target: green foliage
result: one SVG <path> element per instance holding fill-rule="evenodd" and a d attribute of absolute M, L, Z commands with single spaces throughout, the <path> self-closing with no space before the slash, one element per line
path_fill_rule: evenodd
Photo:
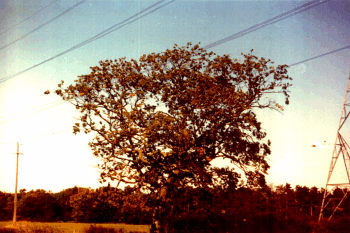
<path fill-rule="evenodd" d="M 253 186 L 265 186 L 264 175 L 269 167 L 265 157 L 270 154 L 270 144 L 260 141 L 266 137 L 254 112 L 253 108 L 269 108 L 279 110 L 284 110 L 270 94 L 281 93 L 285 95 L 287 105 L 289 101 L 288 87 L 291 85 L 285 81 L 292 80 L 287 74 L 286 65 L 274 67 L 268 65 L 270 61 L 263 58 L 259 59 L 251 54 L 244 55 L 244 61 L 233 60 L 227 55 L 213 57 L 215 53 L 208 53 L 197 45 L 193 46 L 189 43 L 186 47 L 175 47 L 162 53 L 142 56 L 139 61 L 122 59 L 101 61 L 99 67 L 92 67 L 91 74 L 80 76 L 75 85 L 71 85 L 65 89 L 59 84 L 58 95 L 74 104 L 81 115 L 74 128 L 75 133 L 83 129 L 85 133 L 95 132 L 96 136 L 90 144 L 94 154 L 102 159 L 101 172 L 101 180 L 116 179 L 125 183 L 133 183 L 139 188 L 158 193 L 157 218 L 163 218 L 169 203 L 175 196 L 178 189 L 188 186 L 205 188 L 214 187 L 222 187 L 238 181 L 238 173 L 228 168 L 214 168 L 210 163 L 214 158 L 224 158 L 243 170 L 247 178 L 247 184 Z M 83 199 L 86 203 L 95 198 L 90 192 L 76 197 L 73 203 Z M 85 221 L 95 217 L 88 215 L 83 217 L 77 210 L 75 218 Z"/>
<path fill-rule="evenodd" d="M 78 187 L 75 186 L 75 187 L 63 190 L 61 192 L 57 193 L 54 194 L 54 196 L 57 201 L 58 205 L 57 216 L 57 220 L 64 221 L 71 221 L 73 220 L 72 215 L 72 211 L 73 209 L 70 204 L 70 197 L 78 193 Z"/>
<path fill-rule="evenodd" d="M 349 232 L 350 226 L 350 217 L 346 216 L 342 217 L 334 218 L 329 221 L 325 222 L 326 228 L 331 232 L 344 233 Z"/>
<path fill-rule="evenodd" d="M 19 200 L 18 205 L 18 215 L 25 219 L 37 221 L 42 221 L 47 222 L 56 220 L 56 214 L 58 206 L 56 200 L 51 193 L 48 193 L 44 190 L 37 189 L 39 190 L 33 190 L 27 193 L 25 193 L 23 197 Z"/>
<path fill-rule="evenodd" d="M 11 194 L 6 193 L 2 192 L 0 192 L 0 221 L 8 220 L 11 219 L 13 208 L 13 199 L 11 195 Z"/>
<path fill-rule="evenodd" d="M 223 232 L 246 233 L 281 233 L 312 232 L 311 221 L 310 217 L 304 216 L 290 215 L 286 216 L 276 212 L 254 213 L 248 218 L 242 218 L 238 215 L 233 214 L 229 215 L 216 212 L 213 212 L 207 215 L 193 214 L 183 215 L 175 218 L 171 225 L 171 230 L 168 232 L 187 232 L 206 233 Z"/>
<path fill-rule="evenodd" d="M 168 232 L 227 232 L 244 233 L 255 232 L 312 232 L 316 233 L 347 232 L 349 219 L 347 209 L 350 202 L 347 198 L 331 221 L 317 222 L 320 204 L 322 200 L 323 192 L 315 187 L 311 188 L 303 187 L 298 185 L 294 188 L 287 184 L 275 188 L 267 186 L 263 188 L 256 188 L 240 187 L 225 189 L 219 188 L 213 189 L 186 187 L 171 194 L 166 219 Z M 28 196 L 40 197 L 44 195 L 50 195 L 58 200 L 62 201 L 68 197 L 72 200 L 71 204 L 72 211 L 67 209 L 69 214 L 85 213 L 90 218 L 83 221 L 100 222 L 122 222 L 136 224 L 151 223 L 152 214 L 150 206 L 156 206 L 158 200 L 155 194 L 147 195 L 140 193 L 136 188 L 128 187 L 123 190 L 108 186 L 94 189 L 79 188 L 79 193 L 76 187 L 53 194 L 41 190 L 31 191 L 23 195 L 21 201 L 28 202 Z M 1 227 L 2 223 L 0 223 L 0 232 L 60 232 L 58 228 L 36 225 L 32 226 L 33 222 L 26 225 L 20 224 L 19 230 Z M 13 205 L 13 194 L 1 193 L 9 202 Z M 34 215 L 26 217 L 34 220 L 38 217 Z M 339 190 L 331 195 L 338 196 Z M 12 211 L 8 215 L 12 220 Z M 313 204 L 313 212 L 309 211 Z M 60 212 L 55 212 L 59 217 Z M 5 207 L 10 205 L 6 202 Z M 100 227 L 95 225 L 94 229 Z M 82 219 L 74 219 L 80 221 Z"/>
<path fill-rule="evenodd" d="M 14 229 L 4 228 L 0 228 L 0 233 L 16 233 L 16 230 Z"/>
<path fill-rule="evenodd" d="M 266 136 L 254 111 L 258 108 L 263 109 L 268 108 L 283 112 L 278 95 L 271 94 L 282 94 L 285 99 L 285 104 L 289 104 L 289 90 L 291 78 L 287 75 L 287 65 L 271 66 L 272 62 L 263 58 L 259 58 L 251 54 L 243 54 L 244 60 L 231 59 L 229 55 L 217 56 L 212 52 L 208 52 L 196 45 L 188 44 L 182 47 L 175 45 L 173 49 L 160 53 L 141 56 L 138 62 L 132 58 L 130 62 L 124 58 L 102 61 L 95 67 L 91 67 L 91 74 L 79 76 L 74 85 L 63 88 L 63 81 L 58 85 L 59 89 L 55 91 L 59 96 L 73 104 L 80 113 L 77 123 L 73 126 L 74 132 L 94 133 L 95 137 L 89 144 L 95 156 L 102 160 L 101 171 L 101 183 L 108 179 L 134 185 L 141 190 L 157 194 L 154 217 L 154 225 L 164 225 L 161 221 L 171 209 L 170 204 L 179 190 L 188 186 L 207 189 L 215 187 L 226 189 L 235 185 L 240 177 L 237 168 L 242 170 L 246 178 L 246 186 L 265 187 L 265 175 L 269 167 L 266 158 L 270 153 L 270 142 L 262 142 Z M 211 161 L 220 157 L 232 163 L 235 168 L 219 168 L 212 166 Z"/>
<path fill-rule="evenodd" d="M 125 191 L 119 190 L 108 186 L 97 189 L 83 189 L 71 197 L 70 201 L 70 205 L 72 208 L 72 218 L 78 222 L 95 222 L 99 223 L 106 222 L 120 222 L 137 224 L 150 223 L 151 210 L 146 205 L 147 200 L 146 195 L 139 192 L 134 192 L 127 188 Z"/>
<path fill-rule="evenodd" d="M 287 75 L 286 65 L 274 67 L 269 65 L 270 61 L 263 58 L 259 59 L 252 54 L 244 55 L 244 61 L 232 60 L 228 55 L 216 56 L 213 52 L 208 53 L 197 45 L 188 44 L 187 46 L 174 48 L 158 54 L 143 55 L 138 61 L 125 59 L 100 61 L 100 66 L 91 67 L 91 74 L 79 76 L 75 84 L 63 89 L 63 80 L 56 93 L 73 104 L 81 114 L 79 121 L 73 128 L 75 133 L 82 131 L 86 133 L 95 132 L 96 136 L 90 143 L 94 155 L 102 159 L 101 172 L 101 180 L 116 179 L 126 183 L 133 183 L 142 188 L 157 192 L 164 186 L 168 189 L 189 185 L 196 187 L 205 187 L 223 185 L 221 177 L 230 178 L 230 174 L 238 174 L 232 169 L 214 169 L 209 162 L 218 157 L 225 158 L 244 171 L 249 185 L 264 185 L 264 175 L 269 167 L 265 157 L 270 154 L 269 144 L 261 141 L 266 135 L 262 130 L 261 125 L 252 109 L 259 108 L 284 109 L 270 93 L 281 93 L 286 97 L 285 104 L 289 102 L 288 89 L 290 85 L 287 81 L 292 79 Z"/>
<path fill-rule="evenodd" d="M 120 221 L 125 223 L 138 224 L 147 224 L 151 223 L 152 215 L 152 210 L 148 205 L 148 199 L 147 195 L 143 194 L 142 193 L 138 191 L 134 191 L 134 192 L 127 194 L 129 195 L 124 195 L 122 199 L 123 203 L 122 208 L 120 214 L 121 218 Z"/>
<path fill-rule="evenodd" d="M 90 194 L 89 196 L 89 191 L 84 190 L 70 198 L 70 205 L 73 209 L 72 216 L 73 219 L 78 222 L 89 222 L 91 218 L 89 212 L 93 205 L 92 202 L 92 198 Z M 87 211 L 86 215 L 83 211 Z"/>
<path fill-rule="evenodd" d="M 313 232 L 309 224 L 311 218 L 304 215 L 303 216 L 292 214 L 286 215 L 274 212 L 276 213 L 264 213 L 255 215 L 247 221 L 246 227 L 248 232 L 277 232 L 275 233 L 284 232 Z"/>
<path fill-rule="evenodd" d="M 90 225 L 90 226 L 84 229 L 83 228 L 84 233 L 124 233 L 126 232 L 122 229 L 117 229 L 110 227 L 98 226 L 94 225 Z"/>

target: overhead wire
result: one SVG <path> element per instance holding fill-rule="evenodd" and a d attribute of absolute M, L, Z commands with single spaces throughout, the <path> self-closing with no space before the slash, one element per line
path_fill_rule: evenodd
<path fill-rule="evenodd" d="M 163 5 L 156 8 L 142 16 L 124 24 L 116 28 L 114 28 L 115 27 L 118 25 L 114 26 L 113 27 L 114 29 L 112 31 L 112 26 L 111 28 L 107 29 L 105 32 L 101 33 L 100 33 L 92 38 L 88 39 L 91 41 L 87 42 L 88 44 L 89 43 L 107 35 L 121 28 L 138 20 L 148 15 L 165 6 L 177 0 L 173 0 Z M 82 46 L 86 44 L 87 43 L 82 42 L 85 44 L 81 45 Z"/>
<path fill-rule="evenodd" d="M 54 0 L 56 1 L 53 1 L 48 5 L 44 7 L 32 15 L 24 19 L 18 23 L 13 25 L 9 26 L 9 28 L 4 30 L 5 31 L 0 32 L 0 36 L 1 35 L 11 30 L 12 30 L 19 25 L 33 17 L 45 9 L 49 7 L 53 4 L 57 2 L 59 0 Z"/>
<path fill-rule="evenodd" d="M 311 2 L 304 4 L 280 15 L 263 22 L 264 23 L 257 24 L 249 28 L 235 34 L 222 40 L 220 40 L 209 45 L 205 46 L 205 48 L 210 48 L 226 42 L 228 38 L 231 40 L 237 38 L 237 36 L 242 36 L 255 30 L 260 29 L 262 25 L 263 27 L 273 23 L 277 22 L 276 19 L 281 20 L 285 19 L 286 17 L 279 19 L 282 17 L 288 15 L 287 17 L 291 17 L 287 14 L 293 13 L 292 15 L 300 13 L 325 2 L 329 0 L 322 1 L 316 0 Z M 126 22 L 135 17 L 150 9 L 155 6 L 164 1 L 162 0 L 148 7 L 136 14 L 128 18 L 121 22 L 116 24 L 100 33 L 81 43 L 65 51 L 58 55 L 62 55 L 67 52 L 71 51 L 102 37 L 141 18 L 163 7 L 168 4 L 176 0 L 168 2 L 168 3 L 157 8 L 140 17 L 133 20 L 127 23 Z M 292 66 L 311 60 L 342 50 L 350 47 L 350 46 L 346 46 L 346 47 L 333 51 L 311 58 L 305 60 L 291 65 Z M 57 106 L 59 104 L 52 106 L 51 107 Z M 1 124 L 6 122 L 0 122 Z M 1 82 L 3 80 L 0 80 L 0 84 Z M 297 11 L 301 9 L 301 11 Z M 120 25 L 120 27 L 116 27 Z M 13 120 L 8 120 L 11 121 Z"/>
<path fill-rule="evenodd" d="M 208 49 L 238 38 L 252 32 L 285 19 L 294 15 L 295 15 L 329 1 L 330 0 L 314 0 L 314 1 L 304 4 L 289 11 L 270 19 L 258 24 L 254 25 L 249 28 L 234 34 L 230 36 L 212 43 L 203 47 L 204 49 Z M 83 46 L 106 35 L 127 25 L 169 4 L 176 0 L 174 0 L 165 4 L 142 16 L 135 19 L 129 23 L 125 23 L 127 21 L 141 14 L 145 11 L 154 6 L 164 1 L 163 0 L 154 4 L 140 12 L 119 23 L 118 23 L 98 34 L 65 51 L 54 56 L 42 62 L 35 65 L 24 70 L 14 74 L 6 77 L 0 80 L 0 84 L 1 83 L 24 73 L 34 68 L 54 59 L 67 53 Z M 126 24 L 122 25 L 124 23 Z"/>
<path fill-rule="evenodd" d="M 56 55 L 37 64 L 21 71 L 12 75 L 10 75 L 4 78 L 0 79 L 0 83 L 4 82 L 15 77 L 35 68 L 45 63 L 63 55 L 67 53 L 83 46 L 108 34 L 125 26 L 142 18 L 157 10 L 158 10 L 175 1 L 176 0 L 173 0 L 161 6 L 160 6 L 153 10 L 135 19 L 130 22 L 123 24 L 125 22 L 143 13 L 147 10 L 164 1 L 166 0 L 161 0 L 154 4 L 139 12 L 125 20 L 121 22 L 116 24 L 100 33 L 84 41 L 79 44 L 68 49 Z"/>
<path fill-rule="evenodd" d="M 55 103 L 57 103 L 53 105 L 43 109 L 27 114 L 23 116 L 17 117 L 17 118 L 2 122 L 0 122 L 0 124 L 1 124 L 15 120 L 19 119 L 24 117 L 38 112 L 43 111 L 52 107 L 54 107 L 64 103 L 64 101 L 62 100 L 45 105 L 41 106 L 31 109 L 23 111 L 16 113 L 15 114 L 18 114 L 23 112 L 32 110 L 38 108 L 40 108 Z M 137 16 L 138 15 L 139 15 L 151 8 L 164 1 L 166 0 L 162 0 L 148 7 L 136 14 L 117 24 L 109 28 L 103 32 L 103 33 L 108 32 L 108 33 L 108 34 L 113 31 L 111 31 L 109 32 L 108 31 L 114 28 L 119 25 L 120 25 Z M 95 40 L 100 38 L 103 36 L 105 36 L 101 33 L 100 33 L 95 36 L 89 39 Z M 142 16 L 143 17 L 168 4 L 174 1 L 176 0 L 174 0 L 164 5 L 153 10 Z M 135 20 L 132 21 L 127 24 L 134 22 Z M 82 46 L 86 44 L 86 41 L 84 41 L 85 44 L 81 45 Z M 4 117 L 6 116 L 0 116 L 0 118 Z M 127 25 L 126 23 L 125 25 L 121 25 L 123 26 Z M 119 28 L 112 30 L 116 30 Z M 136 20 L 139 19 L 138 17 Z M 15 115 L 14 114 L 10 114 L 13 115 Z"/>
<path fill-rule="evenodd" d="M 328 0 L 321 1 L 317 0 L 302 5 L 289 11 L 261 23 L 255 25 L 240 32 L 234 34 L 228 37 L 210 44 L 204 47 L 206 49 L 211 48 L 226 42 L 237 38 L 262 28 L 269 25 L 285 19 L 293 15 L 298 14 L 309 9 L 329 1 Z M 136 14 L 128 18 L 121 22 L 116 24 L 100 33 L 81 43 L 53 57 L 42 62 L 29 69 L 31 69 L 46 62 L 64 54 L 80 47 L 100 38 L 133 22 L 171 3 L 176 0 L 173 0 L 161 6 L 160 6 L 144 15 L 137 18 L 129 22 L 126 22 L 133 18 L 164 1 L 162 0 L 148 7 Z M 346 46 L 336 50 L 301 61 L 288 66 L 293 66 L 321 57 L 346 49 L 350 48 L 350 46 Z M 9 79 L 8 77 L 1 80 L 0 79 L 0 83 L 5 81 Z M 49 108 L 56 106 L 63 103 L 61 103 L 48 107 Z M 37 112 L 42 111 L 48 108 L 37 111 Z M 69 130 L 61 131 L 59 132 L 64 132 Z M 16 76 L 20 74 L 22 73 L 17 73 Z M 0 122 L 1 124 L 6 122 Z M 23 72 L 30 70 L 28 69 Z M 37 113 L 35 112 L 30 114 Z M 12 119 L 11 121 L 16 119 Z"/>
<path fill-rule="evenodd" d="M 46 106 L 51 105 L 55 103 L 63 102 L 65 100 L 60 100 L 56 101 L 43 105 L 28 109 L 18 112 L 3 116 L 0 116 L 0 118 L 5 118 L 9 116 L 15 115 L 25 112 L 30 111 L 34 109 L 41 108 Z"/>
<path fill-rule="evenodd" d="M 272 18 L 261 23 L 256 24 L 246 29 L 227 37 L 217 41 L 209 44 L 203 47 L 204 49 L 208 49 L 222 44 L 227 42 L 238 38 L 255 31 L 272 24 L 276 23 L 292 16 L 313 8 L 330 0 L 314 0 L 314 1 L 304 4 L 291 10 Z M 313 6 L 308 6 L 311 5 Z"/>
<path fill-rule="evenodd" d="M 37 27 L 26 34 L 11 42 L 1 47 L 0 46 L 0 51 L 21 40 L 33 33 L 37 31 L 43 27 L 54 21 L 67 13 L 83 3 L 88 0 L 83 0 L 79 2 L 66 10 L 60 14 L 46 22 Z"/>
<path fill-rule="evenodd" d="M 4 142 L 0 143 L 0 145 L 5 144 L 17 142 L 21 141 L 20 142 L 28 140 L 30 140 L 43 137 L 48 136 L 49 136 L 60 133 L 71 131 L 73 131 L 73 129 L 69 129 L 65 130 L 56 132 L 43 135 L 36 136 L 22 139 L 14 141 L 12 141 Z"/>
<path fill-rule="evenodd" d="M 47 107 L 43 109 L 38 110 L 34 112 L 29 113 L 25 115 L 20 116 L 16 118 L 11 119 L 6 121 L 0 122 L 0 124 L 1 124 L 13 121 L 27 116 L 43 111 L 56 106 L 66 103 L 65 101 L 60 101 L 62 102 L 59 102 L 51 106 Z"/>
<path fill-rule="evenodd" d="M 51 136 L 51 135 L 65 132 L 74 130 L 72 129 L 68 129 L 64 130 L 52 133 L 36 136 L 23 139 L 19 140 L 6 142 L 2 142 L 2 144 L 0 141 L 0 145 L 5 144 L 12 143 L 20 141 L 30 140 L 32 139 L 39 138 L 47 136 Z M 51 106 L 42 110 L 39 111 L 41 111 L 45 110 L 49 108 L 54 107 L 63 103 L 58 103 L 58 104 Z M 61 102 L 64 100 L 59 100 L 61 101 L 55 101 L 57 102 Z M 0 124 L 1 124 L 6 122 L 0 122 Z M 17 119 L 13 119 L 9 121 L 15 120 Z M 35 107 L 38 108 L 40 107 Z M 35 113 L 30 113 L 33 114 Z"/>
<path fill-rule="evenodd" d="M 289 67 L 301 64 L 302 63 L 303 63 L 319 58 L 333 53 L 338 52 L 343 50 L 348 49 L 350 48 L 350 45 L 343 47 L 339 49 L 334 50 L 323 54 L 312 57 L 298 62 L 294 63 L 290 65 L 289 66 Z"/>
<path fill-rule="evenodd" d="M 264 27 L 275 23 L 302 12 L 315 7 L 319 5 L 329 1 L 330 0 L 323 0 L 321 1 L 317 0 L 302 5 L 287 12 L 263 22 L 241 31 L 230 36 L 212 43 L 207 45 L 202 48 L 207 49 L 208 49 L 238 38 L 252 32 L 260 29 Z M 319 55 L 300 61 L 289 65 L 289 67 L 295 66 L 309 61 L 329 55 L 350 48 L 350 45 Z M 308 6 L 312 4 L 315 4 L 311 6 Z M 289 15 L 286 14 L 291 14 Z"/>

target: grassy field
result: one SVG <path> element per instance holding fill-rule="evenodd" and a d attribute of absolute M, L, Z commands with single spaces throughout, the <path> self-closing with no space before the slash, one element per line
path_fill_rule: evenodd
<path fill-rule="evenodd" d="M 24 229 L 37 228 L 41 227 L 45 228 L 45 226 L 51 227 L 57 229 L 62 232 L 73 233 L 84 232 L 84 229 L 88 228 L 90 225 L 101 226 L 111 228 L 113 228 L 117 230 L 122 229 L 126 232 L 149 232 L 151 226 L 147 225 L 141 225 L 119 224 L 101 224 L 79 223 L 46 223 L 36 222 L 20 221 L 16 223 L 18 224 L 15 228 L 21 227 L 20 228 Z M 0 221 L 0 229 L 3 228 L 14 228 L 12 222 L 13 221 Z"/>

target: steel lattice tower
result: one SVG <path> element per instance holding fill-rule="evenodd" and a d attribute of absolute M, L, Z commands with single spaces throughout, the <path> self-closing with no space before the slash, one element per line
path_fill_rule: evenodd
<path fill-rule="evenodd" d="M 339 125 L 335 142 L 329 171 L 326 185 L 324 193 L 319 217 L 319 222 L 324 217 L 325 211 L 329 205 L 329 204 L 333 205 L 329 219 L 331 219 L 339 208 L 343 201 L 347 198 L 349 190 L 346 189 L 350 187 L 350 149 L 349 145 L 346 140 L 350 138 L 344 137 L 343 136 L 346 132 L 343 126 L 344 126 L 350 114 L 350 100 L 348 94 L 349 93 L 350 77 L 349 78 L 343 106 Z M 343 183 L 331 183 L 330 181 L 336 164 L 338 160 L 339 156 L 342 156 L 344 163 L 347 177 L 346 178 L 347 182 Z M 341 188 L 343 192 L 343 198 L 333 198 L 333 191 L 337 188 Z"/>

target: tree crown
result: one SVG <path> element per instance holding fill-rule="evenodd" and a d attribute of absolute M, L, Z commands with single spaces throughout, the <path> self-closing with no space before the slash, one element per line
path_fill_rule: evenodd
<path fill-rule="evenodd" d="M 236 183 L 240 176 L 233 168 L 218 168 L 211 165 L 212 160 L 220 157 L 226 159 L 244 171 L 249 185 L 264 185 L 264 177 L 269 167 L 265 157 L 270 154 L 270 142 L 265 143 L 261 141 L 266 137 L 254 112 L 255 108 L 267 108 L 284 111 L 274 94 L 282 94 L 285 98 L 285 104 L 289 104 L 289 90 L 291 78 L 287 75 L 287 65 L 271 66 L 272 62 L 264 58 L 259 58 L 251 54 L 243 54 L 244 60 L 231 59 L 229 55 L 218 56 L 212 52 L 208 52 L 196 45 L 189 43 L 182 47 L 175 45 L 173 49 L 161 53 L 144 55 L 137 61 L 133 59 L 129 61 L 124 59 L 100 61 L 99 66 L 91 67 L 91 74 L 83 75 L 71 85 L 64 89 L 62 80 L 56 93 L 73 104 L 80 113 L 79 121 L 74 127 L 74 134 L 82 130 L 86 133 L 94 132 L 96 136 L 89 144 L 93 151 L 94 155 L 102 159 L 101 172 L 101 181 L 116 179 L 125 183 L 133 183 L 140 187 L 154 191 L 165 185 L 180 187 L 188 185 L 196 187 L 226 186 Z"/>

